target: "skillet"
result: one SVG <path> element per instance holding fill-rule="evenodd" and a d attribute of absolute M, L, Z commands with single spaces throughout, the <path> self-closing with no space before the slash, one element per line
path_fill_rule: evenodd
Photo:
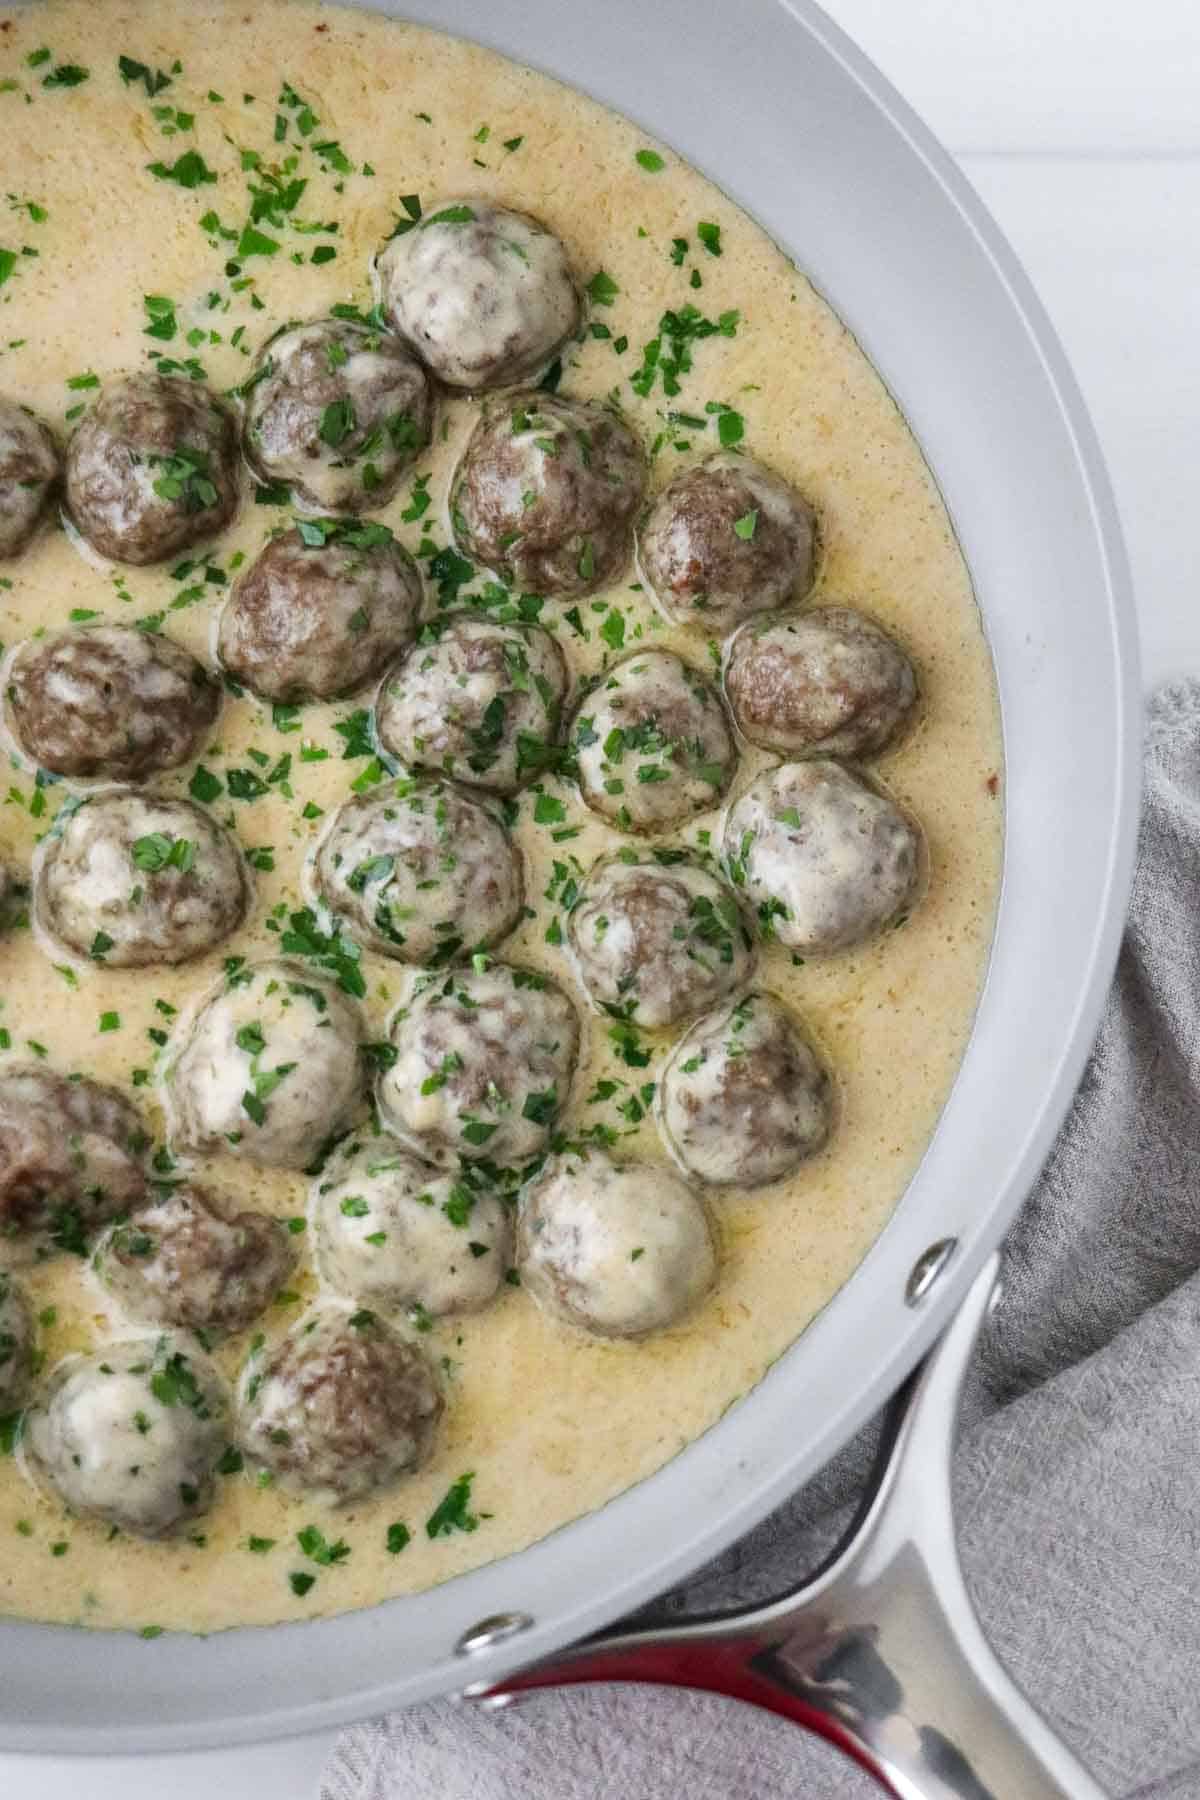
<path fill-rule="evenodd" d="M 662 1471 L 613 1503 L 519 1555 L 423 1594 L 329 1621 L 142 1643 L 130 1635 L 0 1623 L 0 1750 L 82 1752 L 191 1749 L 325 1727 L 462 1687 L 467 1671 L 455 1647 L 485 1618 L 519 1613 L 530 1623 L 472 1658 L 470 1675 L 488 1683 L 589 1633 L 668 1585 L 752 1526 L 822 1464 L 906 1377 L 948 1323 L 1028 1191 L 1081 1074 L 1116 954 L 1135 846 L 1139 728 L 1134 622 L 1124 557 L 1106 475 L 1079 395 L 1050 328 L 1015 259 L 955 166 L 866 60 L 805 0 L 756 0 L 699 10 L 685 0 L 567 8 L 548 0 L 411 0 L 374 7 L 470 37 L 570 82 L 651 129 L 730 194 L 788 249 L 864 346 L 906 415 L 939 482 L 970 567 L 999 678 L 1006 758 L 1006 868 L 989 973 L 968 1052 L 933 1141 L 900 1207 L 855 1276 L 753 1393 Z"/>

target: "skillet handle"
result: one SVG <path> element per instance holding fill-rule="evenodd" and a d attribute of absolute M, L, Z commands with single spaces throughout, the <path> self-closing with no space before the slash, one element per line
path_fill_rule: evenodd
<path fill-rule="evenodd" d="M 959 1393 L 975 1340 L 995 1296 L 998 1258 L 992 1257 L 973 1285 L 956 1319 L 896 1402 L 875 1485 L 847 1539 L 826 1565 L 798 1589 L 755 1610 L 635 1632 L 600 1633 L 548 1663 L 536 1665 L 494 1686 L 478 1681 L 465 1694 L 496 1706 L 538 1687 L 578 1682 L 638 1680 L 707 1689 L 768 1708 L 829 1739 L 901 1800 L 1105 1800 L 1101 1789 L 1007 1675 L 985 1640 L 964 1583 L 955 1545 L 949 1462 Z"/>

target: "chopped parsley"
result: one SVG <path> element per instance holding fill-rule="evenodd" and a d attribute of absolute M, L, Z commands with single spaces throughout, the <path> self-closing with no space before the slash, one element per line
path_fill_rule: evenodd
<path fill-rule="evenodd" d="M 476 1530 L 481 1519 L 469 1509 L 474 1472 L 466 1472 L 455 1480 L 426 1521 L 426 1533 L 432 1539 L 451 1534 L 455 1531 L 472 1532 Z"/>
<path fill-rule="evenodd" d="M 217 176 L 207 165 L 197 150 L 187 150 L 171 166 L 159 160 L 146 166 L 148 170 L 159 179 L 173 182 L 186 189 L 194 190 L 203 184 L 217 182 Z"/>
<path fill-rule="evenodd" d="M 157 832 L 134 840 L 131 851 L 131 859 L 137 868 L 152 873 L 171 868 L 187 874 L 195 866 L 196 846 L 193 840 L 172 837 L 165 833 Z"/>
<path fill-rule="evenodd" d="M 586 290 L 593 303 L 610 307 L 621 289 L 615 279 L 604 270 L 598 270 L 587 283 Z"/>

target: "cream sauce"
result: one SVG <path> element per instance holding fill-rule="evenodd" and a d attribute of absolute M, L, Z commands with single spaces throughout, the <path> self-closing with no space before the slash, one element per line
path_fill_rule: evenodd
<path fill-rule="evenodd" d="M 249 353 L 283 321 L 321 316 L 338 300 L 370 305 L 368 264 L 406 195 L 482 194 L 534 212 L 562 236 L 584 281 L 603 269 L 620 290 L 591 314 L 612 335 L 587 337 L 564 357 L 564 392 L 616 396 L 648 443 L 667 432 L 653 463 L 655 488 L 717 439 L 710 400 L 743 414 L 746 446 L 795 482 L 819 511 L 824 548 L 817 597 L 859 603 L 909 646 L 922 676 L 923 719 L 879 768 L 891 791 L 923 821 L 930 844 L 929 894 L 904 927 L 865 949 L 796 968 L 777 946 L 762 954 L 758 979 L 795 1006 L 836 1071 L 840 1115 L 831 1146 L 782 1189 L 715 1200 L 723 1262 L 716 1295 L 682 1326 L 641 1344 L 586 1342 L 555 1326 L 516 1288 L 476 1318 L 435 1325 L 426 1343 L 446 1363 L 447 1421 L 431 1465 L 392 1492 L 336 1516 L 228 1476 L 197 1544 L 116 1540 L 27 1485 L 16 1458 L 0 1459 L 0 1610 L 47 1620 L 202 1630 L 348 1609 L 430 1585 L 521 1547 L 604 1502 L 658 1467 L 747 1392 L 852 1272 L 896 1204 L 929 1138 L 967 1040 L 992 926 L 1000 863 L 999 728 L 991 668 L 965 567 L 931 475 L 881 381 L 828 306 L 751 220 L 663 146 L 661 171 L 637 163 L 646 135 L 572 91 L 472 45 L 362 14 L 273 0 L 52 0 L 0 16 L 0 168 L 14 197 L 0 213 L 0 245 L 22 253 L 0 289 L 0 387 L 63 430 L 96 391 L 75 379 L 146 366 L 150 352 L 198 358 L 218 390 L 245 379 Z M 215 801 L 248 848 L 274 847 L 246 927 L 202 965 L 122 973 L 49 957 L 25 930 L 0 945 L 0 1019 L 15 1059 L 37 1041 L 51 1066 L 130 1086 L 157 1131 L 162 1003 L 180 1010 L 219 975 L 222 956 L 273 952 L 272 910 L 301 904 L 300 868 L 323 824 L 302 808 L 332 809 L 363 770 L 333 728 L 370 699 L 304 709 L 285 733 L 252 697 L 228 701 L 201 762 L 221 780 L 231 766 L 269 776 L 288 752 L 292 775 L 255 801 Z M 164 611 L 166 632 L 205 658 L 221 589 L 202 575 L 101 567 L 52 529 L 0 572 L 0 634 L 8 642 L 86 614 L 131 621 Z M 562 952 L 545 942 L 554 859 L 589 865 L 617 836 L 551 782 L 579 836 L 557 845 L 523 798 L 518 830 L 535 914 L 503 952 L 571 980 Z M 291 158 L 308 185 L 294 217 L 339 226 L 336 234 L 259 224 L 281 247 L 224 271 L 239 247 L 199 223 L 210 210 L 240 234 L 250 203 L 238 149 Z M 47 1363 L 123 1329 L 69 1256 L 29 1275 Z M 579 608 L 581 635 L 547 606 L 576 679 L 601 665 L 609 600 L 626 618 L 626 648 L 643 637 L 711 667 L 702 633 L 666 630 L 628 584 Z M 594 1019 L 568 1125 L 617 1127 L 620 1156 L 662 1156 L 651 1117 L 633 1131 L 614 1106 L 587 1101 L 599 1076 L 624 1080 L 618 1099 L 655 1077 L 677 1032 L 660 1035 L 645 1071 L 615 1063 L 604 1023 Z M 677 399 L 629 387 L 663 311 L 691 303 L 710 319 L 737 308 L 737 333 L 698 340 Z M 420 464 L 434 501 L 423 521 L 409 520 L 411 481 L 381 515 L 415 551 L 424 533 L 446 545 L 445 488 L 474 409 L 462 399 L 441 402 L 446 435 Z M 0 851 L 23 867 L 67 794 L 13 757 Z M 215 1160 L 205 1172 L 220 1189 L 284 1216 L 304 1213 L 305 1180 Z M 253 554 L 287 513 L 249 500 L 211 554 L 216 567 Z M 424 1523 L 452 1482 L 472 1470 L 478 1529 L 430 1539 Z M 367 1012 L 377 1038 L 403 986 L 403 970 L 369 954 Z M 294 1534 L 310 1522 L 351 1546 L 335 1567 L 306 1560 Z M 197 152 L 218 178 L 190 189 L 146 171 Z M 145 295 L 176 302 L 174 338 L 146 335 Z M 118 77 L 119 54 L 173 76 L 157 94 Z M 273 1333 L 296 1316 L 300 1302 L 284 1298 L 263 1323 Z M 732 793 L 773 759 L 746 751 Z M 387 1526 L 403 1520 L 412 1536 L 402 1553 L 388 1552 Z M 708 420 L 705 430 L 663 420 L 664 406 Z M 218 1352 L 227 1371 L 245 1357 L 245 1335 Z M 720 257 L 704 246 L 698 222 L 720 224 Z M 288 1584 L 293 1570 L 318 1577 L 302 1598 Z M 75 63 L 91 73 L 72 87 L 54 72 Z M 186 792 L 188 768 L 161 781 L 165 792 Z M 677 836 L 718 828 L 715 814 Z"/>

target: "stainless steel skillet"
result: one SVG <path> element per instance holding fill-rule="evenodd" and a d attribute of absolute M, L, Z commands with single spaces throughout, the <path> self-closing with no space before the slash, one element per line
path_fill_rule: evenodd
<path fill-rule="evenodd" d="M 643 123 L 719 183 L 787 247 L 863 343 L 918 434 L 965 548 L 996 661 L 1006 738 L 1006 875 L 990 974 L 965 1063 L 928 1154 L 895 1217 L 851 1282 L 753 1394 L 666 1469 L 608 1507 L 518 1556 L 423 1595 L 325 1623 L 241 1631 L 203 1642 L 0 1624 L 0 1749 L 98 1752 L 226 1744 L 331 1725 L 462 1686 L 468 1674 L 490 1682 L 585 1635 L 658 1591 L 751 1526 L 824 1462 L 907 1375 L 950 1319 L 1026 1193 L 1077 1083 L 1115 957 L 1133 853 L 1139 732 L 1133 620 L 1119 531 L 1092 431 L 1052 333 L 1017 264 L 962 177 L 883 81 L 813 7 L 800 0 L 608 0 L 602 8 L 541 0 L 418 0 L 378 7 L 481 40 L 564 78 Z M 464 1664 L 455 1647 L 484 1618 L 517 1612 L 531 1623 Z M 931 1247 L 955 1245 L 914 1305 L 909 1277 Z"/>

